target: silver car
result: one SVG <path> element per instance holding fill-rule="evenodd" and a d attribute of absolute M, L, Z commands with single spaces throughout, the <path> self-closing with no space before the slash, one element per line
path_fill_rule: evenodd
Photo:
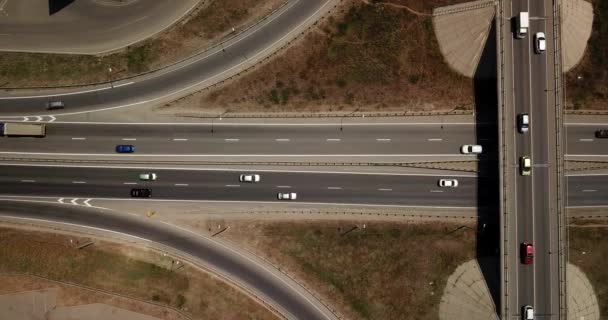
<path fill-rule="evenodd" d="M 139 175 L 139 179 L 143 181 L 155 181 L 157 178 L 157 174 L 153 173 L 143 173 Z"/>
<path fill-rule="evenodd" d="M 461 148 L 461 153 L 466 154 L 481 154 L 482 152 L 482 146 L 480 145 L 463 145 Z"/>
<path fill-rule="evenodd" d="M 458 187 L 458 180 L 454 179 L 440 179 L 438 182 L 439 187 L 444 187 L 453 188 Z"/>
<path fill-rule="evenodd" d="M 260 175 L 256 174 L 241 174 L 239 178 L 239 181 L 242 182 L 255 183 L 260 181 Z"/>
<path fill-rule="evenodd" d="M 295 193 L 278 193 L 277 196 L 278 199 L 281 200 L 296 200 L 297 196 L 297 194 Z"/>

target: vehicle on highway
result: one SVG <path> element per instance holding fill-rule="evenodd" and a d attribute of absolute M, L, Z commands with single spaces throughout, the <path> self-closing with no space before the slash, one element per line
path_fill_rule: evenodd
<path fill-rule="evenodd" d="M 533 307 L 528 305 L 522 307 L 522 319 L 525 320 L 533 320 L 534 318 L 534 314 Z"/>
<path fill-rule="evenodd" d="M 37 124 L 15 123 L 0 123 L 0 131 L 4 136 L 11 137 L 45 137 L 46 133 L 46 128 L 45 124 Z"/>
<path fill-rule="evenodd" d="M 439 187 L 458 187 L 458 180 L 454 179 L 440 179 L 438 182 Z"/>
<path fill-rule="evenodd" d="M 519 13 L 516 17 L 516 37 L 520 39 L 525 38 L 526 35 L 528 30 L 529 24 L 529 16 L 528 12 L 519 12 Z"/>
<path fill-rule="evenodd" d="M 598 138 L 608 138 L 608 129 L 600 129 L 595 131 L 595 137 Z"/>
<path fill-rule="evenodd" d="M 277 196 L 278 199 L 281 200 L 296 200 L 297 196 L 297 194 L 295 193 L 278 193 Z"/>
<path fill-rule="evenodd" d="M 531 160 L 529 156 L 522 156 L 520 159 L 520 174 L 523 176 L 529 176 L 531 173 Z"/>
<path fill-rule="evenodd" d="M 535 42 L 534 40 L 535 47 L 535 51 L 540 54 L 545 52 L 546 48 L 546 41 L 545 34 L 542 32 L 537 32 L 535 35 Z"/>
<path fill-rule="evenodd" d="M 461 153 L 466 154 L 481 154 L 482 152 L 482 146 L 480 145 L 463 145 L 461 148 Z"/>
<path fill-rule="evenodd" d="M 255 183 L 260 181 L 260 175 L 256 174 L 241 174 L 239 178 L 239 181 L 242 182 Z"/>
<path fill-rule="evenodd" d="M 137 189 L 131 189 L 131 197 L 146 198 L 151 197 L 151 190 L 146 188 L 139 188 Z"/>
<path fill-rule="evenodd" d="M 520 133 L 524 133 L 528 132 L 529 128 L 530 121 L 529 114 L 525 113 L 523 113 L 518 115 L 518 129 Z"/>
<path fill-rule="evenodd" d="M 56 101 L 48 101 L 46 104 L 46 109 L 49 110 L 63 109 L 65 106 L 63 102 L 55 100 Z"/>
<path fill-rule="evenodd" d="M 153 173 L 143 173 L 139 175 L 139 179 L 143 181 L 155 181 L 157 178 L 157 174 Z"/>
<path fill-rule="evenodd" d="M 533 245 L 534 244 L 525 242 L 521 244 L 520 252 L 521 258 L 521 262 L 526 265 L 528 265 L 532 264 L 534 255 L 534 250 Z"/>
<path fill-rule="evenodd" d="M 115 149 L 117 153 L 131 153 L 135 152 L 135 146 L 131 145 L 117 145 Z"/>

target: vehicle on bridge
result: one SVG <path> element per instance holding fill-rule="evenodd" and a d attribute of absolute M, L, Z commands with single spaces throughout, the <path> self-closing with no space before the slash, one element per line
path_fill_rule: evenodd
<path fill-rule="evenodd" d="M 0 123 L 0 131 L 4 136 L 27 137 L 45 137 L 46 133 L 46 129 L 45 124 L 21 123 Z"/>
<path fill-rule="evenodd" d="M 438 186 L 441 187 L 458 187 L 458 180 L 454 179 L 440 179 L 438 182 Z"/>
<path fill-rule="evenodd" d="M 523 113 L 518 115 L 518 129 L 520 133 L 524 133 L 528 132 L 529 128 L 530 121 L 529 114 L 525 113 Z"/>
<path fill-rule="evenodd" d="M 529 265 L 533 263 L 534 252 L 534 248 L 532 243 L 529 243 L 525 242 L 521 244 L 520 252 L 521 256 L 521 262 L 526 265 Z"/>
<path fill-rule="evenodd" d="M 117 153 L 131 153 L 135 152 L 135 146 L 131 145 L 117 145 L 115 149 Z"/>
<path fill-rule="evenodd" d="M 533 307 L 528 305 L 522 307 L 522 319 L 525 320 L 533 320 L 534 318 L 534 314 Z"/>
<path fill-rule="evenodd" d="M 516 37 L 520 39 L 526 38 L 525 37 L 528 31 L 529 23 L 529 16 L 528 12 L 521 12 L 517 15 L 516 20 Z"/>
<path fill-rule="evenodd" d="M 608 138 L 608 129 L 600 129 L 595 131 L 595 137 L 598 138 Z"/>
<path fill-rule="evenodd" d="M 534 40 L 535 48 L 535 52 L 539 54 L 541 54 L 545 52 L 546 48 L 546 41 L 545 34 L 542 32 L 537 32 L 535 35 L 535 42 Z"/>
<path fill-rule="evenodd" d="M 295 193 L 278 193 L 277 196 L 278 199 L 281 200 L 296 200 L 297 196 L 297 194 Z"/>
<path fill-rule="evenodd" d="M 255 183 L 260 181 L 260 175 L 256 174 L 241 174 L 239 177 L 239 181 L 242 182 Z"/>
<path fill-rule="evenodd" d="M 531 173 L 531 160 L 529 156 L 522 156 L 520 159 L 520 174 L 523 176 L 529 176 Z"/>
<path fill-rule="evenodd" d="M 157 174 L 155 173 L 143 173 L 139 175 L 139 179 L 143 181 L 155 181 L 157 178 Z"/>
<path fill-rule="evenodd" d="M 466 154 L 481 154 L 482 152 L 482 146 L 480 145 L 463 145 L 461 148 L 461 153 Z"/>
<path fill-rule="evenodd" d="M 62 101 L 56 100 L 52 101 L 48 101 L 46 104 L 46 109 L 49 110 L 53 110 L 62 109 L 66 106 L 65 105 Z"/>
<path fill-rule="evenodd" d="M 132 197 L 147 198 L 151 197 L 151 191 L 152 190 L 143 188 L 141 189 L 131 189 L 131 195 Z"/>

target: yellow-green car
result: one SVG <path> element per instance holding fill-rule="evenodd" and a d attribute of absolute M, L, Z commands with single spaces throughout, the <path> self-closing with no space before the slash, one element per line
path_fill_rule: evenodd
<path fill-rule="evenodd" d="M 529 176 L 531 173 L 531 160 L 529 156 L 522 156 L 520 159 L 520 174 L 523 176 Z"/>

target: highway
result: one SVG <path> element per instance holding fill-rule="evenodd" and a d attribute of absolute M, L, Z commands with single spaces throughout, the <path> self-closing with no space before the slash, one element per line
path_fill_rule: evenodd
<path fill-rule="evenodd" d="M 292 36 L 297 28 L 313 21 L 332 4 L 333 0 L 307 0 L 305 1 L 294 1 L 284 7 L 262 23 L 245 31 L 221 46 L 213 48 L 202 54 L 163 70 L 123 81 L 91 87 L 70 89 L 45 93 L 41 91 L 24 92 L 19 90 L 4 92 L 0 100 L 0 114 L 4 116 L 14 115 L 19 116 L 29 114 L 51 114 L 45 110 L 45 104 L 51 97 L 60 98 L 66 105 L 65 109 L 52 114 L 58 114 L 98 110 L 103 108 L 122 107 L 166 101 L 210 84 L 229 72 L 246 67 L 252 60 L 271 53 L 277 44 Z"/>
<path fill-rule="evenodd" d="M 478 196 L 484 196 L 484 192 L 477 193 L 478 178 L 471 175 L 387 174 L 368 174 L 274 171 L 252 171 L 261 175 L 260 183 L 242 183 L 237 179 L 241 173 L 253 173 L 230 170 L 139 169 L 71 167 L 62 168 L 38 166 L 12 166 L 0 165 L 0 195 L 7 195 L 90 198 L 129 198 L 131 188 L 151 188 L 153 199 L 182 200 L 248 201 L 279 202 L 276 198 L 277 192 L 296 192 L 298 196 L 297 203 L 324 203 L 387 206 L 460 207 L 476 207 Z M 572 207 L 583 206 L 608 206 L 608 175 L 568 176 L 568 205 Z M 450 178 L 459 180 L 458 188 L 439 188 L 436 183 L 442 178 Z M 158 181 L 139 181 L 138 174 L 147 172 L 157 173 Z"/>

